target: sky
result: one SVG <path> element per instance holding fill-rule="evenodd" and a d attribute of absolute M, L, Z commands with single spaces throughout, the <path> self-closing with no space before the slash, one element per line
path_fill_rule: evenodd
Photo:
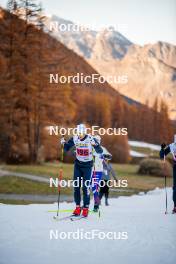
<path fill-rule="evenodd" d="M 41 0 L 46 13 L 50 15 L 54 14 L 62 18 L 70 20 L 74 22 L 82 24 L 98 30 L 108 26 L 112 26 L 130 40 L 135 43 L 142 45 L 150 43 L 154 43 L 160 40 L 174 44 L 176 44 L 176 0 Z M 0 0 L 0 4 L 5 7 L 7 0 Z"/>

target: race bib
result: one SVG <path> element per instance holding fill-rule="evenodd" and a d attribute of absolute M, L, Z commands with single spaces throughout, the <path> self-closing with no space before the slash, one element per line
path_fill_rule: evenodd
<path fill-rule="evenodd" d="M 86 157 L 89 156 L 89 149 L 79 148 L 77 148 L 76 151 L 77 151 L 77 155 Z"/>

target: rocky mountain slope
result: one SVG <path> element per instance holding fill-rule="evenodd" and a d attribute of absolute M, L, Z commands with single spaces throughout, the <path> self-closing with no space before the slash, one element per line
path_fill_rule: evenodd
<path fill-rule="evenodd" d="M 126 83 L 111 83 L 112 86 L 124 95 L 129 97 L 142 103 L 147 103 L 151 106 L 157 97 L 159 102 L 162 100 L 168 104 L 170 119 L 176 119 L 176 46 L 166 43 L 160 41 L 154 44 L 148 44 L 142 47 L 131 42 L 121 34 L 115 30 L 110 31 L 105 29 L 99 32 L 91 30 L 83 31 L 85 30 L 76 30 L 78 31 L 68 30 L 50 31 L 50 34 L 59 40 L 70 49 L 74 50 L 78 54 L 85 58 L 99 73 L 105 76 L 111 75 L 116 77 L 127 76 L 128 82 Z M 49 18 L 48 17 L 46 25 L 49 30 L 49 22 L 57 22 L 58 24 L 71 25 L 74 27 L 75 23 L 53 16 Z"/>

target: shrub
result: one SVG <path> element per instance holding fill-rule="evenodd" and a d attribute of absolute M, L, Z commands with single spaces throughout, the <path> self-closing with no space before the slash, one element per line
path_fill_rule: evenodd
<path fill-rule="evenodd" d="M 130 160 L 129 151 L 128 139 L 127 136 L 122 136 L 124 135 L 119 136 L 115 135 L 110 136 L 108 135 L 104 135 L 102 138 L 102 143 L 101 141 L 102 146 L 106 147 L 108 151 L 112 154 L 112 162 L 123 163 L 129 163 Z"/>
<path fill-rule="evenodd" d="M 164 165 L 164 161 L 158 160 L 160 159 L 144 158 L 140 163 L 138 172 L 139 174 L 148 175 L 152 175 L 161 177 L 165 176 L 170 177 L 172 177 L 172 168 L 171 164 L 167 161 L 166 160 Z"/>

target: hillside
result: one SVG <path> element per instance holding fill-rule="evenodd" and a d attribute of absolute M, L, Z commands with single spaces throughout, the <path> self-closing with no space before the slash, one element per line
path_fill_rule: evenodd
<path fill-rule="evenodd" d="M 50 16 L 52 17 L 46 17 L 45 22 L 45 31 L 60 41 L 66 46 L 74 51 L 86 59 L 90 59 L 96 57 L 103 57 L 106 61 L 108 58 L 115 59 L 121 59 L 124 57 L 132 43 L 120 33 L 113 30 L 109 31 L 107 29 L 103 29 L 99 32 L 94 30 L 89 29 L 84 31 L 84 26 L 76 24 L 71 21 L 61 18 L 55 15 Z M 64 29 L 62 25 L 65 25 Z"/>
<path fill-rule="evenodd" d="M 128 84 L 110 83 L 114 88 L 121 93 L 126 96 L 141 103 L 145 104 L 147 99 L 148 104 L 152 106 L 157 97 L 160 103 L 162 99 L 168 106 L 169 110 L 169 115 L 172 120 L 176 119 L 176 109 L 175 105 L 176 97 L 176 46 L 159 41 L 154 44 L 149 44 L 142 47 L 131 42 L 118 32 L 114 30 L 112 32 L 105 29 L 99 32 L 93 31 L 79 31 L 75 32 L 69 31 L 50 32 L 50 34 L 83 57 L 100 73 L 105 76 L 112 75 L 117 77 L 123 75 L 128 76 Z M 59 23 L 74 23 L 61 19 L 56 16 L 52 16 L 49 20 L 49 22 L 56 21 Z"/>
<path fill-rule="evenodd" d="M 111 60 L 105 61 L 92 59 L 91 64 L 100 72 L 104 75 L 113 75 L 117 76 L 126 74 L 128 77 L 128 83 L 124 84 L 113 84 L 111 85 L 121 93 L 135 100 L 145 104 L 148 100 L 149 106 L 153 105 L 156 98 L 160 101 L 162 100 L 168 105 L 170 118 L 175 120 L 176 116 L 176 107 L 175 103 L 176 99 L 176 68 L 175 68 L 167 63 L 171 64 L 171 60 L 169 60 L 169 54 L 167 57 L 166 55 L 161 59 L 159 54 L 154 54 L 151 47 L 146 46 L 142 47 L 134 45 L 130 47 L 127 53 L 123 60 L 109 61 Z"/>
<path fill-rule="evenodd" d="M 74 76 L 78 73 L 82 73 L 84 76 L 91 75 L 98 72 L 91 66 L 81 57 L 58 41 L 57 41 L 49 35 L 45 33 L 39 31 L 33 27 L 30 34 L 34 34 L 34 38 L 41 38 L 40 41 L 42 44 L 40 51 L 42 52 L 41 56 L 44 63 L 40 65 L 42 72 L 44 84 L 45 88 L 44 91 L 49 97 L 52 101 L 53 104 L 55 104 L 55 99 L 59 100 L 60 104 L 64 103 L 63 108 L 65 103 L 60 100 L 62 98 L 63 86 L 66 92 L 68 89 L 67 98 L 74 103 L 74 108 L 72 104 L 72 106 L 75 112 L 76 107 L 75 103 L 78 103 L 80 95 L 88 92 L 96 94 L 96 93 L 100 93 L 100 95 L 108 96 L 112 98 L 117 96 L 121 101 L 125 103 L 125 102 L 117 92 L 107 83 L 100 83 L 97 81 L 91 84 L 83 82 L 84 83 L 75 83 L 71 82 L 68 84 L 49 84 L 49 73 L 57 74 L 60 76 Z M 0 56 L 2 67 L 1 75 L 4 79 L 9 63 L 8 50 L 10 49 L 9 44 L 10 42 L 9 29 L 12 18 L 8 13 L 1 9 L 0 14 L 0 29 L 1 33 L 0 46 Z M 20 52 L 23 39 L 22 31 L 25 31 L 25 26 L 24 22 L 17 17 L 13 15 L 13 24 L 15 31 L 14 35 L 12 36 L 14 39 L 14 43 L 13 52 L 19 51 Z M 36 44 L 33 40 L 29 39 L 29 44 L 27 48 L 29 58 L 32 54 L 32 49 L 34 46 L 33 55 L 34 61 L 29 60 L 28 66 L 33 74 L 36 70 L 33 63 L 35 60 L 35 56 L 39 50 L 39 46 L 35 46 Z M 65 113 L 66 115 L 68 109 L 64 108 Z M 19 63 L 21 58 L 23 57 L 19 57 Z M 54 116 L 50 117 L 54 119 Z M 23 72 L 19 72 L 19 74 Z"/>

